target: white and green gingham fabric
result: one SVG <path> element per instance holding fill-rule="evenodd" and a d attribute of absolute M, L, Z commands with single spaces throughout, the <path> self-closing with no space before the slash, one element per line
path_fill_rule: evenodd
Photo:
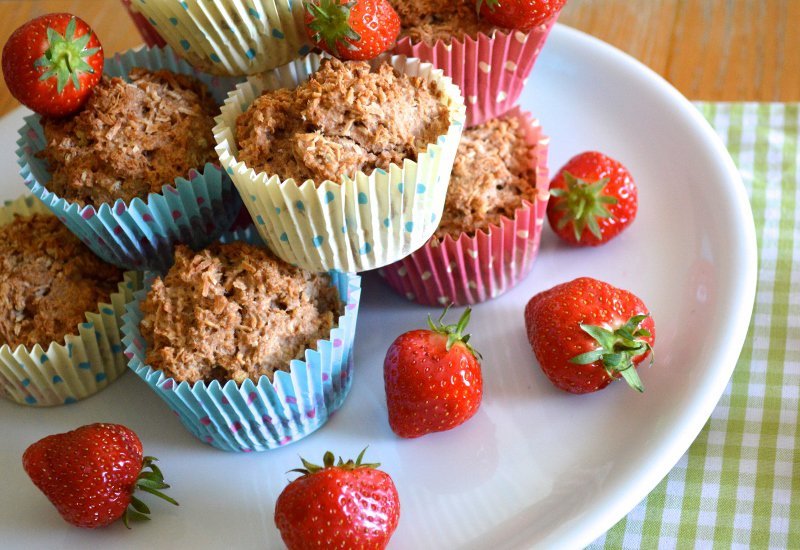
<path fill-rule="evenodd" d="M 800 149 L 799 144 L 800 104 L 756 103 L 700 103 L 696 104 L 723 139 L 740 171 L 752 204 L 759 249 L 758 288 L 749 332 L 732 378 L 707 424 L 688 451 L 660 484 L 638 506 L 588 548 L 595 549 L 751 548 L 800 549 L 800 350 Z"/>

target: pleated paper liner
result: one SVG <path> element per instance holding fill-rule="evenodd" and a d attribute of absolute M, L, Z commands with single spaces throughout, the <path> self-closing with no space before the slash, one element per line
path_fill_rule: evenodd
<path fill-rule="evenodd" d="M 121 1 L 131 18 L 134 24 L 148 47 L 163 47 L 167 45 L 166 41 L 163 39 L 153 26 L 141 12 L 137 10 L 136 5 L 139 3 L 138 0 L 134 0 L 135 4 L 130 0 L 121 0 Z"/>
<path fill-rule="evenodd" d="M 342 183 L 284 180 L 277 175 L 256 172 L 237 159 L 238 150 L 235 138 L 236 119 L 266 89 L 293 88 L 305 81 L 319 66 L 323 58 L 315 53 L 304 58 L 257 77 L 251 77 L 231 94 L 223 107 L 214 130 L 220 161 L 230 174 L 262 236 L 272 251 L 285 261 L 315 272 L 337 270 L 356 272 L 381 267 L 406 256 L 421 246 L 434 233 L 443 207 L 448 183 L 464 120 L 463 100 L 457 88 L 429 64 L 399 56 L 378 58 L 374 64 L 387 60 L 401 73 L 436 81 L 444 92 L 450 112 L 449 130 L 419 154 L 416 162 L 406 159 L 402 166 L 392 164 L 389 171 L 376 169 L 370 175 L 358 171 L 354 179 L 344 178 Z"/>
<path fill-rule="evenodd" d="M 129 365 L 167 404 L 179 417 L 184 426 L 198 439 L 221 450 L 237 452 L 262 451 L 279 447 L 298 440 L 318 430 L 343 403 L 351 387 L 353 372 L 353 346 L 361 290 L 360 276 L 332 271 L 331 278 L 346 306 L 327 339 L 317 341 L 317 350 L 307 349 L 303 360 L 291 360 L 289 372 L 276 371 L 272 382 L 264 375 L 256 382 L 248 380 L 241 384 L 231 381 L 221 384 L 217 381 L 193 383 L 179 382 L 145 364 L 146 344 L 138 329 L 142 316 L 140 305 L 150 287 L 155 274 L 145 273 L 144 289 L 136 293 L 133 301 L 128 304 L 123 327 L 125 354 L 129 359 Z M 261 243 L 256 231 L 252 228 L 227 235 L 222 241 L 243 240 L 253 243 Z"/>
<path fill-rule="evenodd" d="M 13 349 L 7 344 L 0 345 L 0 395 L 19 404 L 39 407 L 69 404 L 93 395 L 103 389 L 125 371 L 127 361 L 123 354 L 120 329 L 126 302 L 132 299 L 133 293 L 140 285 L 140 275 L 127 271 L 118 286 L 118 292 L 112 293 L 110 303 L 99 303 L 96 311 L 86 313 L 86 322 L 75 327 L 74 334 L 66 335 L 63 342 L 40 342 L 30 349 L 21 345 Z M 0 226 L 13 221 L 14 214 L 29 216 L 36 213 L 50 215 L 41 203 L 31 196 L 25 196 L 0 207 Z"/>
<path fill-rule="evenodd" d="M 230 226 L 241 208 L 241 201 L 228 175 L 216 165 L 208 164 L 191 171 L 186 178 L 177 178 L 172 182 L 166 182 L 161 193 L 152 193 L 144 200 L 136 198 L 129 202 L 121 200 L 94 206 L 81 204 L 59 196 L 46 189 L 51 177 L 46 162 L 35 156 L 47 146 L 38 114 L 25 118 L 25 124 L 20 131 L 17 154 L 20 173 L 30 191 L 38 198 L 89 247 L 105 261 L 127 269 L 165 269 L 171 264 L 174 244 L 181 242 L 196 248 L 211 242 Z M 199 73 L 167 48 L 130 51 L 106 60 L 105 72 L 112 76 L 125 76 L 134 67 L 146 67 L 153 70 L 164 68 L 177 73 L 193 75 L 206 84 L 217 102 L 221 102 L 239 79 L 223 79 Z"/>
<path fill-rule="evenodd" d="M 527 142 L 534 146 L 529 162 L 535 167 L 537 198 L 533 201 L 523 201 L 523 206 L 517 210 L 512 218 L 503 217 L 499 225 L 491 224 L 487 231 L 478 230 L 473 237 L 465 233 L 456 238 L 448 235 L 440 241 L 430 241 L 409 256 L 380 270 L 380 274 L 393 289 L 410 300 L 427 306 L 462 305 L 476 304 L 500 295 L 519 283 L 529 272 L 537 255 L 549 194 L 547 159 L 549 139 L 543 135 L 540 125 L 527 113 L 516 108 L 507 115 L 519 117 L 526 128 Z"/>
<path fill-rule="evenodd" d="M 477 125 L 501 115 L 516 105 L 536 60 L 557 18 L 553 17 L 545 23 L 527 32 L 515 31 L 497 31 L 491 36 L 481 33 L 475 39 L 469 36 L 455 37 L 448 42 L 438 40 L 432 44 L 414 41 L 405 36 L 398 41 L 392 53 L 416 57 L 444 71 L 461 90 L 465 100 L 467 111 L 467 126 Z"/>
<path fill-rule="evenodd" d="M 193 65 L 208 73 L 223 75 L 242 75 L 257 74 L 285 64 L 308 53 L 312 49 L 305 28 L 303 2 L 299 0 L 131 0 L 131 12 L 146 17 L 146 24 Z M 141 32 L 144 22 L 133 18 Z M 151 31 L 145 27 L 143 35 Z"/>

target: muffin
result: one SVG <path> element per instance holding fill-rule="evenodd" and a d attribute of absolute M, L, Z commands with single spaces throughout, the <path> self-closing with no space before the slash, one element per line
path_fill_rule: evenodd
<path fill-rule="evenodd" d="M 285 64 L 310 52 L 311 46 L 305 31 L 303 1 L 284 0 L 122 0 L 144 38 L 153 40 L 157 37 L 165 41 L 190 63 L 202 71 L 212 74 L 233 76 L 257 74 Z"/>
<path fill-rule="evenodd" d="M 167 45 L 165 41 L 156 30 L 152 23 L 141 13 L 137 9 L 136 5 L 140 3 L 139 0 L 121 0 L 138 31 L 148 47 L 163 47 Z"/>
<path fill-rule="evenodd" d="M 416 57 L 443 70 L 461 90 L 466 102 L 467 124 L 471 126 L 503 114 L 516 105 L 526 81 L 555 21 L 556 16 L 527 32 L 498 28 L 479 18 L 475 9 L 475 2 L 466 0 L 389 0 L 401 18 L 401 32 L 393 53 Z"/>
<path fill-rule="evenodd" d="M 198 248 L 212 241 L 228 228 L 242 206 L 230 180 L 217 165 L 212 129 L 218 104 L 235 82 L 197 73 L 170 50 L 153 49 L 126 53 L 106 60 L 104 77 L 85 106 L 75 115 L 58 119 L 28 117 L 20 133 L 18 159 L 27 187 L 88 246 L 105 261 L 124 268 L 166 269 L 171 262 L 173 245 L 179 241 Z"/>
<path fill-rule="evenodd" d="M 332 269 L 359 271 L 382 266 L 401 258 L 422 245 L 433 233 L 443 204 L 453 160 L 463 125 L 463 104 L 456 88 L 429 65 L 401 57 L 382 57 L 371 62 L 341 61 L 313 55 L 262 76 L 250 78 L 227 99 L 214 130 L 219 158 L 230 174 L 265 241 L 276 255 L 290 263 L 318 272 Z"/>
<path fill-rule="evenodd" d="M 499 295 L 514 286 L 529 272 L 537 253 L 548 196 L 549 185 L 546 165 L 548 139 L 543 136 L 540 127 L 528 114 L 515 109 L 503 116 L 465 130 L 457 154 L 441 221 L 434 234 L 424 247 L 381 271 L 390 286 L 410 299 L 426 305 L 474 304 Z"/>
<path fill-rule="evenodd" d="M 136 66 L 126 78 L 103 76 L 84 108 L 74 116 L 62 118 L 43 118 L 41 122 L 46 144 L 38 156 L 47 162 L 51 173 L 48 190 L 81 205 L 111 203 L 119 199 L 129 202 L 136 198 L 145 199 L 150 193 L 159 193 L 165 183 L 186 175 L 194 168 L 216 160 L 213 144 L 213 118 L 218 110 L 205 85 L 193 77 L 164 70 L 153 71 Z"/>
<path fill-rule="evenodd" d="M 184 246 L 176 246 L 175 263 L 164 277 L 146 273 L 144 289 L 129 306 L 123 329 L 131 368 L 151 386 L 180 417 L 185 426 L 199 439 L 225 451 L 267 450 L 299 439 L 319 428 L 342 403 L 350 388 L 352 347 L 360 288 L 358 277 L 337 272 L 316 275 L 276 259 L 260 242 L 252 227 L 196 252 Z"/>
<path fill-rule="evenodd" d="M 125 279 L 121 270 L 102 261 L 63 225 L 32 197 L 24 197 L 0 208 L 0 353 L 0 393 L 19 403 L 42 406 L 70 403 L 97 392 L 119 376 L 125 367 L 119 331 L 125 300 L 133 295 L 132 284 L 137 279 L 130 273 Z"/>

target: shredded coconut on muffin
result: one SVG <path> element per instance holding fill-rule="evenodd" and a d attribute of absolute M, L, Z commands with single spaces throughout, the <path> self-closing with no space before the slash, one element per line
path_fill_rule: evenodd
<path fill-rule="evenodd" d="M 47 147 L 38 155 L 48 162 L 52 177 L 46 188 L 62 197 L 83 204 L 112 203 L 119 198 L 127 202 L 136 197 L 144 199 L 150 193 L 159 193 L 164 185 L 173 182 L 176 177 L 186 177 L 192 169 L 200 169 L 208 162 L 217 162 L 212 131 L 217 107 L 204 84 L 194 78 L 164 70 L 152 71 L 135 67 L 129 74 L 130 83 L 121 78 L 103 78 L 82 110 L 73 116 L 60 119 L 41 119 Z"/>
<path fill-rule="evenodd" d="M 146 363 L 177 380 L 190 382 L 235 380 L 238 384 L 249 378 L 255 382 L 264 374 L 271 380 L 276 370 L 288 371 L 291 359 L 302 359 L 305 349 L 315 349 L 317 340 L 327 338 L 343 308 L 336 287 L 331 285 L 328 275 L 312 274 L 274 258 L 266 249 L 245 243 L 238 242 L 227 244 L 216 243 L 197 253 L 180 244 L 176 249 L 175 264 L 164 278 L 157 277 L 142 305 L 141 333 L 148 344 Z"/>
<path fill-rule="evenodd" d="M 107 302 L 122 278 L 121 270 L 100 260 L 54 216 L 35 214 L 27 217 L 16 216 L 12 222 L 0 227 L 0 345 L 7 344 L 13 348 L 23 345 L 29 348 L 38 343 L 46 349 L 51 341 L 62 342 L 65 335 L 76 333 L 78 325 L 86 321 L 85 312 L 98 311 L 98 303 Z"/>
<path fill-rule="evenodd" d="M 527 142 L 525 128 L 514 115 L 490 120 L 480 125 L 465 129 L 457 152 L 442 218 L 434 236 L 435 240 L 441 240 L 449 233 L 454 239 L 463 233 L 473 235 L 479 230 L 488 228 L 490 224 L 499 224 L 502 217 L 513 217 L 515 210 L 521 207 L 523 199 L 534 203 L 536 195 L 536 180 L 535 165 L 530 161 L 535 147 Z"/>
<path fill-rule="evenodd" d="M 461 40 L 465 34 L 475 39 L 480 31 L 490 37 L 495 28 L 491 24 L 481 20 L 477 15 L 474 2 L 463 0 L 389 0 L 401 19 L 401 30 L 400 37 L 406 36 L 414 41 L 425 42 L 432 44 L 438 40 L 448 43 L 454 38 Z"/>
<path fill-rule="evenodd" d="M 311 179 L 318 183 L 327 180 L 338 182 L 345 176 L 353 177 L 358 170 L 368 173 L 377 168 L 388 169 L 391 162 L 401 166 L 404 159 L 414 159 L 449 128 L 449 110 L 443 99 L 444 95 L 435 82 L 399 74 L 386 62 L 372 72 L 369 63 L 326 59 L 308 81 L 292 90 L 284 89 L 264 92 L 237 120 L 236 133 L 240 160 L 258 172 L 264 172 L 300 182 Z"/>

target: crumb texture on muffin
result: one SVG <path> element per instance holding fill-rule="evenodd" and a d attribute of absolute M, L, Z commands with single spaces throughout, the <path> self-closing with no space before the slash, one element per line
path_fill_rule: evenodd
<path fill-rule="evenodd" d="M 449 110 L 443 99 L 444 95 L 435 82 L 399 74 L 386 62 L 373 72 L 367 63 L 326 59 L 308 81 L 292 90 L 284 89 L 264 92 L 237 120 L 236 133 L 239 150 L 238 158 L 257 172 L 276 174 L 283 179 L 293 178 L 298 183 L 310 179 L 320 183 L 325 180 L 340 182 L 343 176 L 353 177 L 358 170 L 369 173 L 376 168 L 388 169 L 391 162 L 401 166 L 405 158 L 416 160 L 418 155 L 440 135 L 446 134 L 449 127 Z"/>
<path fill-rule="evenodd" d="M 142 305 L 141 333 L 147 343 L 146 363 L 176 380 L 189 382 L 233 380 L 240 383 L 249 378 L 255 382 L 264 374 L 272 380 L 275 370 L 289 371 L 289 360 L 303 358 L 304 350 L 315 349 L 317 340 L 327 338 L 343 308 L 336 287 L 331 285 L 328 275 L 312 274 L 274 258 L 266 249 L 240 242 L 227 244 L 215 243 L 198 253 L 180 244 L 176 249 L 175 263 L 164 278 L 156 277 Z"/>
<path fill-rule="evenodd" d="M 0 345 L 7 344 L 13 349 L 22 344 L 29 348 L 38 343 L 46 349 L 53 340 L 62 344 L 65 334 L 76 334 L 78 325 L 86 321 L 85 312 L 98 311 L 98 302 L 109 302 L 110 294 L 117 291 L 117 284 L 122 280 L 122 271 L 98 258 L 54 216 L 36 214 L 26 217 L 16 216 L 12 222 L 0 227 Z"/>
<path fill-rule="evenodd" d="M 128 202 L 137 197 L 144 199 L 150 193 L 160 193 L 164 184 L 172 183 L 176 177 L 186 177 L 192 168 L 201 170 L 206 162 L 217 162 L 212 131 L 218 109 L 204 84 L 194 78 L 164 70 L 152 71 L 135 67 L 129 74 L 130 83 L 121 78 L 103 78 L 82 110 L 70 117 L 59 119 L 42 118 L 46 146 L 39 156 L 48 162 L 52 177 L 47 189 L 65 198 L 83 204 L 113 203 L 117 198 Z"/>
<path fill-rule="evenodd" d="M 448 44 L 452 38 L 461 39 L 465 34 L 475 39 L 480 31 L 490 36 L 495 27 L 479 18 L 476 12 L 474 1 L 464 0 L 389 0 L 401 19 L 401 37 L 406 36 L 414 41 L 432 43 L 442 40 Z"/>
<path fill-rule="evenodd" d="M 513 217 L 514 211 L 521 207 L 523 200 L 536 201 L 536 181 L 535 164 L 531 161 L 535 146 L 527 142 L 526 129 L 516 116 L 508 116 L 490 120 L 480 125 L 465 129 L 457 153 L 441 221 L 434 236 L 435 239 L 442 239 L 448 234 L 455 238 L 464 233 L 474 235 L 479 229 L 487 229 L 490 224 L 499 224 L 502 217 Z"/>

